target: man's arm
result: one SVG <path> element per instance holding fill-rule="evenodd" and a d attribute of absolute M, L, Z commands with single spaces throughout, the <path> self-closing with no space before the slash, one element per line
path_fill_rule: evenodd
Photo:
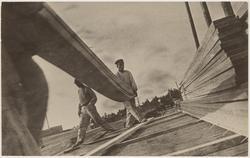
<path fill-rule="evenodd" d="M 78 115 L 80 118 L 82 104 L 80 102 L 78 105 Z M 78 93 L 79 99 L 80 101 L 81 99 L 82 92 L 81 89 L 78 89 Z"/>
<path fill-rule="evenodd" d="M 82 107 L 80 103 L 78 106 L 78 115 L 80 118 L 81 111 L 81 107 Z"/>
<path fill-rule="evenodd" d="M 96 103 L 97 99 L 97 98 L 93 90 L 89 88 L 87 88 L 87 93 L 89 93 L 91 100 L 90 98 L 90 102 L 89 100 L 87 107 L 89 105 L 92 105 Z"/>
<path fill-rule="evenodd" d="M 133 90 L 137 97 L 137 89 L 138 89 L 135 81 L 133 77 L 131 72 L 128 71 L 130 82 Z"/>

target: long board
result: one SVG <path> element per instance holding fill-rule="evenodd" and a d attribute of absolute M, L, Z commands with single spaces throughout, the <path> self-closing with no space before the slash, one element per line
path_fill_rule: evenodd
<path fill-rule="evenodd" d="M 95 54 L 83 41 L 56 13 L 47 3 L 26 3 L 16 7 L 11 8 L 11 4 L 8 4 L 3 13 L 2 27 L 3 37 L 3 43 L 8 50 L 13 53 L 18 53 L 21 55 L 28 54 L 37 55 L 58 67 L 73 77 L 78 79 L 103 95 L 113 100 L 121 102 L 128 100 L 134 96 L 133 92 L 129 89 L 127 85 L 116 77 L 111 71 Z M 21 13 L 26 13 L 30 10 L 32 11 L 29 16 L 29 18 Z M 8 11 L 9 5 L 11 9 Z M 17 17 L 19 18 L 12 18 Z"/>
<path fill-rule="evenodd" d="M 134 127 L 130 129 L 129 129 L 120 135 L 109 141 L 105 143 L 93 150 L 85 154 L 84 156 L 100 156 L 105 153 L 108 149 L 114 145 L 119 143 L 121 142 L 130 136 L 135 132 L 146 125 L 154 120 L 154 118 L 151 118 L 149 119 L 145 122 L 141 123 Z"/>

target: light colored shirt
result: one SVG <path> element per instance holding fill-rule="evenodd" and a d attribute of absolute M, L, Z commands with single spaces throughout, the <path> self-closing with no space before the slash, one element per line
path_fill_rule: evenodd
<path fill-rule="evenodd" d="M 87 104 L 95 104 L 97 99 L 95 93 L 89 88 L 79 88 L 78 91 L 79 99 L 80 103 L 78 104 L 83 105 L 87 106 L 85 105 Z"/>
<path fill-rule="evenodd" d="M 117 77 L 125 83 L 135 92 L 137 91 L 137 86 L 133 77 L 131 73 L 132 72 L 127 71 L 129 70 L 125 70 L 122 72 L 118 71 L 116 74 Z"/>

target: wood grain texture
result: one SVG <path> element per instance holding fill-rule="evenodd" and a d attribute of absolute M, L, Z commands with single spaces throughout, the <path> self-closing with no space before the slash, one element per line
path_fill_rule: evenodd
<path fill-rule="evenodd" d="M 248 154 L 248 143 L 244 143 L 239 145 L 233 146 L 232 147 L 222 150 L 220 150 L 216 152 L 206 155 L 208 156 L 240 156 L 238 155 L 243 156 L 247 156 Z"/>
<path fill-rule="evenodd" d="M 244 31 L 241 25 L 241 21 L 233 16 L 224 18 L 214 21 L 208 31 L 204 41 L 201 45 L 197 52 L 184 77 L 182 84 L 185 101 L 199 100 L 202 102 L 214 102 L 230 100 L 227 90 L 233 89 L 237 88 L 241 84 L 247 81 L 247 67 L 248 59 L 247 41 L 244 35 Z M 222 95 L 225 91 L 226 95 Z M 222 99 L 218 96 L 223 96 Z M 232 97 L 231 100 L 235 100 Z"/>
<path fill-rule="evenodd" d="M 226 137 L 233 134 L 234 133 L 230 132 L 223 136 L 223 134 L 225 131 L 224 129 L 217 127 L 215 127 L 209 130 L 209 129 L 211 125 L 207 123 L 203 122 L 202 122 L 188 126 L 185 128 L 181 128 L 166 134 L 158 135 L 160 136 L 150 138 L 124 146 L 117 148 L 108 154 L 111 154 L 109 155 L 126 156 L 145 156 L 143 155 L 152 156 L 159 156 L 159 152 L 160 153 L 162 153 L 160 155 L 168 155 L 168 153 L 171 153 L 176 151 L 185 149 L 191 147 L 189 146 L 194 146 L 203 144 L 207 142 L 216 140 L 223 137 Z"/>
<path fill-rule="evenodd" d="M 153 121 L 153 118 L 150 119 L 146 122 L 141 123 L 136 126 L 131 128 L 132 129 L 129 129 L 120 135 L 105 143 L 99 146 L 95 149 L 88 152 L 89 153 L 84 154 L 84 156 L 99 156 L 105 153 L 108 149 L 114 145 L 119 143 L 121 142 L 130 136 L 139 129 L 141 128 L 151 121 Z"/>
<path fill-rule="evenodd" d="M 223 150 L 229 148 L 239 145 L 241 141 L 244 137 L 237 134 L 233 135 L 223 138 L 210 142 L 208 142 L 204 144 L 196 146 L 186 149 L 172 153 L 168 154 L 170 156 L 205 156 L 209 154 L 214 152 Z M 214 154 L 217 156 L 224 156 L 222 155 L 217 154 L 219 155 Z M 229 155 L 227 156 L 230 156 L 230 153 L 228 153 Z"/>

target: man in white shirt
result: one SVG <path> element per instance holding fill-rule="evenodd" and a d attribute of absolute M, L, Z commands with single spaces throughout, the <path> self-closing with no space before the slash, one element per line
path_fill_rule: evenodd
<path fill-rule="evenodd" d="M 137 110 L 135 104 L 135 98 L 131 98 L 133 99 L 124 102 L 124 105 L 126 109 L 127 113 L 126 123 L 126 127 L 130 128 L 131 127 L 134 125 L 135 119 L 139 121 L 139 122 L 143 122 L 147 120 L 143 118 L 143 117 Z M 133 78 L 132 74 L 128 70 L 124 70 L 124 62 L 121 58 L 114 63 L 117 65 L 118 71 L 116 75 L 116 76 L 130 87 L 133 91 L 136 96 L 137 96 L 137 86 L 134 79 Z"/>
<path fill-rule="evenodd" d="M 78 112 L 80 119 L 79 127 L 77 140 L 75 144 L 74 143 L 74 147 L 79 145 L 82 143 L 83 143 L 87 129 L 90 124 L 90 119 L 91 119 L 96 123 L 100 125 L 101 127 L 107 131 L 111 132 L 115 130 L 106 122 L 106 121 L 102 119 L 98 112 L 97 112 L 95 104 L 97 100 L 97 98 L 93 90 L 82 83 L 78 80 L 76 78 L 74 82 L 78 88 L 79 101 Z"/>

